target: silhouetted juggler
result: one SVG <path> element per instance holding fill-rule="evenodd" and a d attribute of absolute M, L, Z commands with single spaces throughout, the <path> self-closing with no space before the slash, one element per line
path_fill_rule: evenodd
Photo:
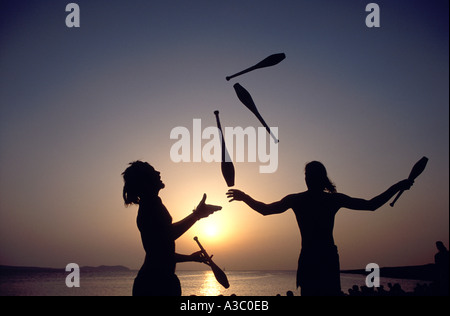
<path fill-rule="evenodd" d="M 336 296 L 341 294 L 339 255 L 334 241 L 333 234 L 335 215 L 340 208 L 374 211 L 386 203 L 398 192 L 402 190 L 408 190 L 413 182 L 407 179 L 392 186 L 386 191 L 370 200 L 354 198 L 336 192 L 335 186 L 328 178 L 326 169 L 322 163 L 314 161 L 307 164 L 305 168 L 305 178 L 308 190 L 301 193 L 289 195 L 277 202 L 266 204 L 255 200 L 240 190 L 230 190 L 226 193 L 230 201 L 243 201 L 253 209 L 264 216 L 283 213 L 289 209 L 293 209 L 299 226 L 302 240 L 302 248 L 298 264 L 297 279 L 297 287 L 300 286 L 302 296 Z"/>
<path fill-rule="evenodd" d="M 130 164 L 123 174 L 124 181 L 123 198 L 127 206 L 133 204 L 139 205 L 137 220 L 137 225 L 140 232 L 143 245 L 146 254 L 144 263 L 134 281 L 133 296 L 181 296 L 181 288 L 179 280 L 175 273 L 176 262 L 185 262 L 189 261 L 206 262 L 201 252 L 196 252 L 190 255 L 183 255 L 175 253 L 175 240 L 185 233 L 195 222 L 221 209 L 221 206 L 205 205 L 206 193 L 192 214 L 181 221 L 176 223 L 172 223 L 172 218 L 158 195 L 160 190 L 165 187 L 158 172 L 146 162 L 137 161 Z"/>

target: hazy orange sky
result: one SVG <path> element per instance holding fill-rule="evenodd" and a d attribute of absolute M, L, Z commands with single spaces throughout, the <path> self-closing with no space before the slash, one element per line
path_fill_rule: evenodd
<path fill-rule="evenodd" d="M 223 205 L 223 210 L 197 224 L 176 242 L 178 253 L 189 253 L 199 250 L 192 237 L 197 236 L 219 265 L 228 269 L 296 269 L 301 239 L 293 212 L 263 218 L 241 203 L 229 203 L 225 195 L 227 188 L 218 163 L 173 163 L 169 152 L 175 141 L 170 139 L 171 130 L 181 125 L 192 131 L 193 119 L 202 119 L 202 127 L 215 126 L 214 110 L 220 110 L 223 126 L 260 127 L 259 122 L 237 99 L 232 84 L 239 82 L 250 91 L 261 113 L 269 124 L 279 129 L 278 171 L 270 174 L 259 174 L 260 163 L 236 163 L 236 187 L 265 202 L 272 202 L 306 189 L 303 172 L 305 164 L 312 160 L 323 161 L 338 191 L 355 197 L 372 198 L 408 175 L 413 164 L 423 156 L 430 158 L 428 166 L 411 190 L 403 195 L 394 208 L 386 205 L 373 214 L 342 209 L 337 215 L 334 234 L 343 269 L 362 268 L 372 261 L 382 266 L 425 264 L 433 261 L 436 240 L 441 240 L 449 247 L 449 66 L 448 1 L 377 1 L 381 11 L 381 28 L 368 28 L 365 23 L 367 1 L 249 1 L 77 1 L 81 11 L 81 27 L 68 29 L 65 24 L 67 1 L 12 1 L 2 1 L 0 11 L 0 265 L 62 267 L 72 262 L 82 265 L 122 265 L 138 269 L 143 262 L 144 254 L 136 224 L 136 207 L 125 208 L 122 199 L 122 173 L 129 162 L 139 159 L 149 162 L 159 171 L 167 187 L 159 194 L 175 221 L 187 216 L 207 192 L 209 203 Z M 285 61 L 270 69 L 260 70 L 228 82 L 225 77 L 254 64 L 271 54 L 282 52 L 288 56 Z M 200 268 L 200 264 L 179 264 L 178 269 Z"/>

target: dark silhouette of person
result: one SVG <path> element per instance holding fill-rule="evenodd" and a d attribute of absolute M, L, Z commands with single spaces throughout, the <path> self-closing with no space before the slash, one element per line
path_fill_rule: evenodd
<path fill-rule="evenodd" d="M 438 294 L 445 296 L 449 295 L 449 252 L 445 246 L 442 241 L 437 241 L 436 244 L 438 251 L 435 255 L 436 279 L 438 290 Z"/>
<path fill-rule="evenodd" d="M 140 232 L 143 246 L 146 254 L 144 262 L 133 284 L 133 296 L 181 296 L 181 288 L 179 280 L 175 273 L 176 263 L 190 261 L 206 263 L 205 258 L 201 252 L 196 252 L 190 255 L 183 255 L 175 253 L 175 240 L 185 233 L 195 222 L 221 209 L 220 206 L 209 205 L 205 204 L 206 194 L 191 215 L 176 223 L 172 223 L 172 218 L 158 195 L 160 190 L 166 186 L 161 180 L 160 172 L 156 171 L 151 165 L 145 162 L 137 161 L 132 163 L 122 174 L 124 179 L 123 198 L 126 206 L 134 204 L 139 206 L 137 217 L 137 225 Z"/>
<path fill-rule="evenodd" d="M 340 208 L 374 211 L 383 205 L 399 191 L 411 189 L 412 181 L 404 180 L 392 186 L 386 191 L 370 200 L 354 198 L 336 192 L 335 186 L 328 178 L 326 169 L 322 163 L 314 161 L 307 164 L 305 168 L 305 178 L 308 190 L 301 193 L 288 195 L 280 201 L 269 204 L 257 201 L 242 191 L 233 189 L 228 191 L 227 195 L 230 201 L 243 201 L 254 210 L 265 216 L 282 213 L 293 208 L 299 227 L 302 241 L 297 273 L 297 287 L 301 287 L 301 296 L 341 296 L 339 255 L 334 242 L 333 233 L 335 215 Z"/>

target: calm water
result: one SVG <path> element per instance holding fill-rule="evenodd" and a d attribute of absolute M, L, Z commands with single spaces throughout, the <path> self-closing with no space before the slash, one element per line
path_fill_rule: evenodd
<path fill-rule="evenodd" d="M 11 276 L 0 275 L 0 296 L 18 295 L 23 296 L 130 296 L 134 278 L 138 271 L 112 272 L 81 272 L 80 281 L 80 288 L 66 288 L 65 279 L 68 273 L 63 272 L 18 274 Z M 233 294 L 240 296 L 273 296 L 277 294 L 286 295 L 286 291 L 291 290 L 297 296 L 301 292 L 295 288 L 296 271 L 226 271 L 231 288 L 225 290 L 215 279 L 212 271 L 177 271 L 181 283 L 184 296 L 194 295 L 201 296 L 216 296 L 221 294 L 227 296 Z M 354 284 L 365 285 L 365 275 L 359 275 L 341 274 L 342 290 L 346 293 Z M 413 291 L 417 283 L 424 284 L 424 281 L 405 280 L 385 278 L 381 278 L 381 284 L 387 288 L 387 283 L 399 283 L 405 291 Z"/>

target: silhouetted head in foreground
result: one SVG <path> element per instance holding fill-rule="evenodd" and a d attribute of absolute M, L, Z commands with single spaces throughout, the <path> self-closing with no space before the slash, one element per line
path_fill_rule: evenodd
<path fill-rule="evenodd" d="M 447 250 L 447 249 L 442 241 L 437 241 L 436 244 L 437 249 L 441 252 L 446 252 Z"/>
<path fill-rule="evenodd" d="M 327 191 L 331 193 L 336 193 L 336 188 L 334 184 L 329 180 L 325 166 L 321 163 L 317 161 L 312 161 L 306 165 L 305 170 L 305 180 L 309 191 L 320 192 Z"/>
<path fill-rule="evenodd" d="M 138 204 L 142 198 L 158 195 L 159 191 L 165 187 L 164 183 L 161 181 L 160 172 L 156 171 L 151 165 L 146 162 L 136 161 L 129 164 L 130 165 L 122 174 L 124 180 L 123 197 L 125 205 Z"/>

